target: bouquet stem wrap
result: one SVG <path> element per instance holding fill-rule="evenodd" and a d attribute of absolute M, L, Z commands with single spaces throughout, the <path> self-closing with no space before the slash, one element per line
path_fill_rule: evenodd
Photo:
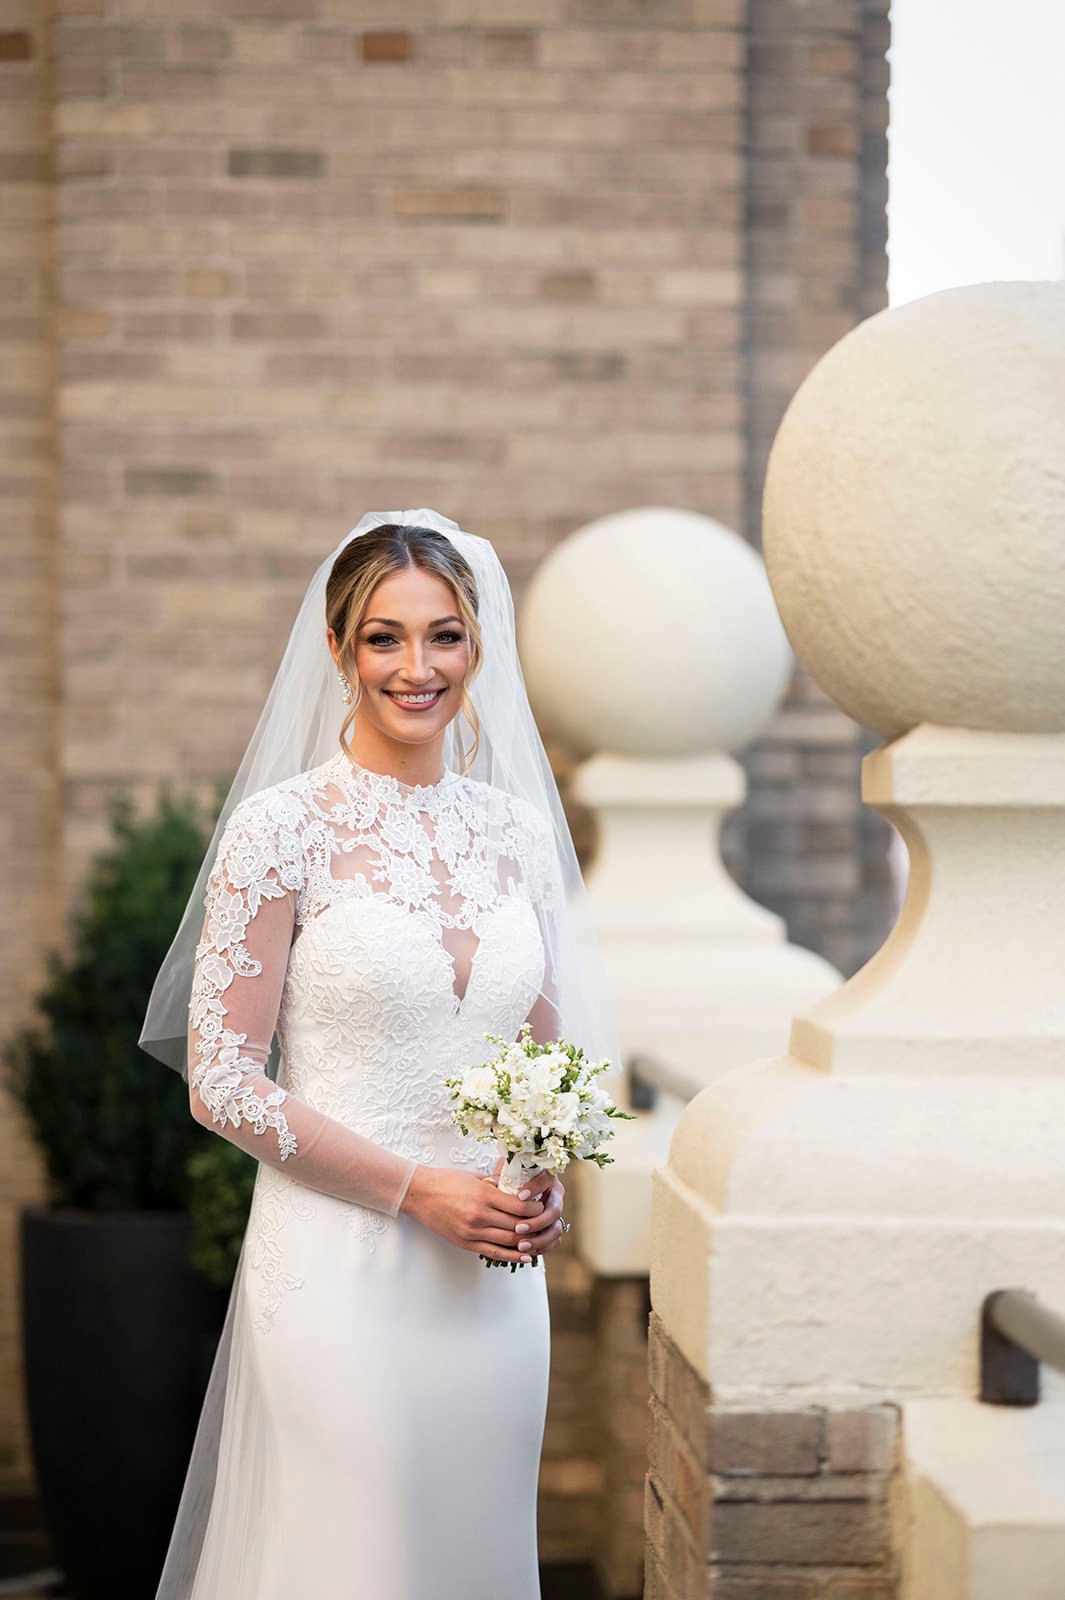
<path fill-rule="evenodd" d="M 500 1190 L 509 1194 L 517 1194 L 532 1180 L 540 1175 L 545 1169 L 517 1153 L 511 1153 L 497 1180 L 497 1185 Z"/>

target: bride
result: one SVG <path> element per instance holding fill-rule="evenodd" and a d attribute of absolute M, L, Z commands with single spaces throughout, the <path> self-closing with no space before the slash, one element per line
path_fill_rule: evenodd
<path fill-rule="evenodd" d="M 515 1197 L 498 1189 L 502 1159 L 454 1127 L 444 1077 L 494 1053 L 484 1033 L 513 1040 L 527 1020 L 539 1041 L 564 1037 L 618 1063 L 617 1044 L 571 838 L 523 686 L 508 581 L 490 544 L 426 509 L 366 516 L 312 578 L 263 713 L 221 814 L 189 906 L 153 989 L 140 1044 L 188 1078 L 192 1115 L 259 1161 L 248 1225 L 156 1600 L 537 1600 L 536 1491 L 547 1396 L 550 1334 L 546 1265 L 565 1233 L 562 1181 L 544 1172 Z"/>

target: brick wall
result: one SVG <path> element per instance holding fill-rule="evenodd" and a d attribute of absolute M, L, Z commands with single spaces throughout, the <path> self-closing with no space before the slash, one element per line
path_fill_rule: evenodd
<path fill-rule="evenodd" d="M 105 791 L 119 778 L 206 777 L 232 761 L 255 716 L 308 571 L 369 506 L 431 504 L 493 537 L 518 587 L 551 543 L 594 514 L 647 501 L 698 505 L 735 524 L 742 515 L 742 415 L 738 385 L 741 304 L 742 40 L 732 5 L 668 6 L 656 27 L 630 27 L 625 5 L 550 3 L 508 8 L 526 26 L 491 26 L 496 7 L 456 4 L 440 27 L 435 6 L 403 8 L 409 31 L 377 31 L 395 7 L 250 0 L 223 24 L 160 0 L 132 0 L 91 17 L 80 0 L 56 28 L 60 147 L 60 287 L 74 320 L 62 353 L 63 546 L 81 565 L 66 654 L 68 849 L 78 861 L 98 835 Z"/>

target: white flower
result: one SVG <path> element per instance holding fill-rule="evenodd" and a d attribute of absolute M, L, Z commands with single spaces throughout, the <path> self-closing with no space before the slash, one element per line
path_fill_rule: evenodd
<path fill-rule="evenodd" d="M 501 1125 L 517 1138 L 523 1140 L 529 1136 L 531 1130 L 528 1122 L 510 1106 L 502 1105 L 498 1113 L 498 1120 Z"/>
<path fill-rule="evenodd" d="M 552 1119 L 555 1130 L 561 1133 L 567 1133 L 574 1129 L 581 1107 L 580 1096 L 572 1090 L 559 1093 L 555 1098 Z"/>
<path fill-rule="evenodd" d="M 468 1099 L 481 1102 L 496 1101 L 498 1093 L 495 1070 L 487 1066 L 476 1066 L 469 1069 L 465 1074 L 462 1081 L 462 1094 Z"/>

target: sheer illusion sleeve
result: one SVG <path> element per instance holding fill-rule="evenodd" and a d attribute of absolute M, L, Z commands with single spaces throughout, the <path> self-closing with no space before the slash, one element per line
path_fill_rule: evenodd
<path fill-rule="evenodd" d="M 542 1045 L 566 1036 L 562 1016 L 559 945 L 559 910 L 563 893 L 550 822 L 536 809 L 530 806 L 522 812 L 519 824 L 523 829 L 526 855 L 525 865 L 527 892 L 536 915 L 545 954 L 544 976 L 538 993 L 527 1018 L 535 1041 Z"/>
<path fill-rule="evenodd" d="M 417 1162 L 391 1151 L 314 1108 L 273 1082 L 265 1071 L 278 1014 L 294 932 L 296 906 L 303 879 L 300 809 L 296 797 L 272 793 L 243 800 L 234 810 L 223 831 L 205 895 L 206 916 L 196 953 L 189 1016 L 189 1090 L 192 1115 L 261 1161 L 284 1170 L 305 1185 L 346 1201 L 397 1215 Z"/>

